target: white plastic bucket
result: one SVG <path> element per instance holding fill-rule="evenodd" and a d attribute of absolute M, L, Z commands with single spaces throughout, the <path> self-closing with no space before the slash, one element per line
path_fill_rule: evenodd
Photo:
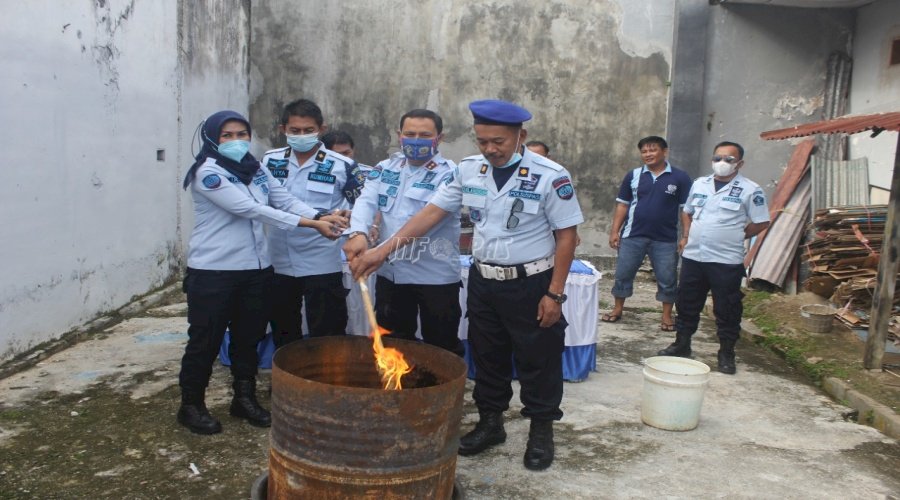
<path fill-rule="evenodd" d="M 686 358 L 665 356 L 659 356 L 644 359 L 644 381 L 642 394 L 641 417 L 643 422 L 657 428 L 676 431 L 687 431 L 697 427 L 705 390 L 708 384 L 710 368 L 706 364 Z"/>

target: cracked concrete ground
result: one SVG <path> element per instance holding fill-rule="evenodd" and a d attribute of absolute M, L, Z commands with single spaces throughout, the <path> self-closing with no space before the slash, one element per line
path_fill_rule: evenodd
<path fill-rule="evenodd" d="M 660 312 L 654 300 L 655 284 L 644 278 L 626 304 L 625 316 L 616 324 L 599 323 L 598 370 L 582 383 L 566 383 L 563 407 L 566 416 L 555 426 L 557 459 L 547 472 L 530 472 L 521 465 L 529 422 L 519 416 L 518 394 L 506 416 L 508 441 L 475 457 L 459 457 L 456 474 L 468 498 L 512 499 L 562 497 L 573 498 L 900 498 L 900 445 L 869 427 L 845 421 L 840 414 L 848 410 L 796 376 L 780 359 L 748 341 L 738 344 L 738 375 L 728 376 L 712 371 L 697 430 L 671 433 L 641 423 L 642 360 L 670 342 L 672 334 L 659 331 Z M 178 402 L 177 373 L 186 336 L 185 305 L 177 303 L 145 311 L 0 382 L 0 498 L 248 498 L 251 482 L 265 470 L 269 433 L 228 416 L 229 375 L 226 367 L 216 366 L 208 398 L 211 411 L 223 421 L 223 434 L 197 437 L 174 423 Z M 705 319 L 695 340 L 695 359 L 715 367 L 714 325 Z M 467 431 L 478 417 L 467 385 L 463 431 Z M 600 281 L 600 298 L 608 300 L 609 279 Z M 263 372 L 262 385 L 268 384 L 268 374 Z"/>

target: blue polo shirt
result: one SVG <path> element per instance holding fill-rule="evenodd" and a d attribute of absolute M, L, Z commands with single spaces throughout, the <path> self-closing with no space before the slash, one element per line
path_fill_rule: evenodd
<path fill-rule="evenodd" d="M 629 172 L 623 179 L 616 201 L 629 206 L 621 237 L 624 238 L 635 236 L 646 237 L 656 241 L 677 242 L 677 227 L 681 210 L 686 201 L 692 185 L 692 181 L 688 174 L 666 162 L 666 168 L 657 177 L 644 165 Z"/>

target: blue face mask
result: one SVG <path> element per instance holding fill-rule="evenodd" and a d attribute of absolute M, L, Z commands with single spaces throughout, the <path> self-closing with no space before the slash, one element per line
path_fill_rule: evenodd
<path fill-rule="evenodd" d="M 317 145 L 319 141 L 318 133 L 309 133 L 311 134 L 295 135 L 286 135 L 287 144 L 295 151 L 303 152 L 307 152 Z"/>
<path fill-rule="evenodd" d="M 236 162 L 240 162 L 243 157 L 249 152 L 251 142 L 243 140 L 233 140 L 219 144 L 217 149 L 220 154 Z"/>
<path fill-rule="evenodd" d="M 498 167 L 494 167 L 497 168 L 507 168 L 515 164 L 520 161 L 521 161 L 522 157 L 522 156 L 519 152 L 515 152 L 517 153 L 513 154 L 509 161 L 502 166 Z"/>
<path fill-rule="evenodd" d="M 415 162 L 425 161 L 433 157 L 437 151 L 435 140 L 428 138 L 412 138 L 402 137 L 400 141 L 401 143 L 401 149 L 405 157 L 410 161 L 417 161 Z"/>
<path fill-rule="evenodd" d="M 522 156 L 519 151 L 520 144 L 518 138 L 515 149 L 516 151 L 506 163 L 502 166 L 496 166 L 493 168 L 501 168 L 499 169 L 507 168 L 522 160 Z"/>

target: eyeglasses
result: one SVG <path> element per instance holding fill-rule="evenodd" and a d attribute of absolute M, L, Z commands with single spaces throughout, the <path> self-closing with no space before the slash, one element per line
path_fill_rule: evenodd
<path fill-rule="evenodd" d="M 519 218 L 514 214 L 522 211 L 524 207 L 524 203 L 521 198 L 517 198 L 513 203 L 510 214 L 506 224 L 506 229 L 513 229 L 517 227 L 519 222 Z"/>
<path fill-rule="evenodd" d="M 715 155 L 711 158 L 713 162 L 717 162 L 724 161 L 728 163 L 734 163 L 738 161 L 738 160 L 739 159 L 734 156 L 729 155 L 727 156 Z"/>

